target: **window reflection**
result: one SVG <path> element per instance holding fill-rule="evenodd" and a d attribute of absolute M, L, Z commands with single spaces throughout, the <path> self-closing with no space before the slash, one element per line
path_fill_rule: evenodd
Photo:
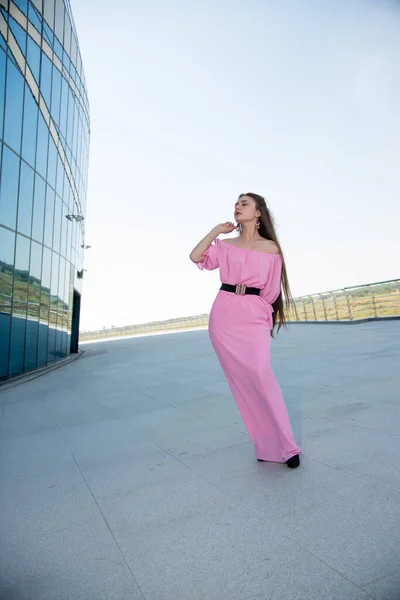
<path fill-rule="evenodd" d="M 55 190 L 56 184 L 57 162 L 58 158 L 58 154 L 57 149 L 52 136 L 49 136 L 49 147 L 48 160 L 47 181 Z"/>
<path fill-rule="evenodd" d="M 42 253 L 42 246 L 32 241 L 31 252 L 30 266 L 28 294 L 27 318 L 24 371 L 28 371 L 37 368 L 37 352 L 39 328 L 39 313 L 41 285 Z"/>
<path fill-rule="evenodd" d="M 37 12 L 32 5 L 36 3 L 34 1 L 33 3 L 29 3 L 28 12 L 28 17 L 30 21 L 35 27 L 38 31 L 40 33 L 41 33 L 42 25 L 42 21 Z M 42 10 L 40 6 L 39 11 Z M 41 5 L 41 0 L 40 3 Z"/>
<path fill-rule="evenodd" d="M 42 94 L 49 109 L 50 106 L 51 94 L 51 82 L 52 68 L 52 64 L 46 54 L 42 52 L 41 57 L 41 66 L 40 89 Z"/>
<path fill-rule="evenodd" d="M 55 204 L 54 217 L 53 250 L 59 253 L 60 249 L 61 228 L 62 208 L 62 202 L 60 198 L 56 194 Z"/>
<path fill-rule="evenodd" d="M 38 175 L 36 175 L 35 180 L 34 200 L 33 209 L 32 237 L 41 243 L 43 242 L 44 217 L 45 203 L 45 197 L 46 185 L 44 180 Z"/>
<path fill-rule="evenodd" d="M 34 183 L 34 172 L 23 160 L 21 163 L 18 207 L 17 230 L 25 235 L 30 237 L 31 233 L 32 221 L 33 197 Z"/>
<path fill-rule="evenodd" d="M 8 374 L 9 352 L 9 343 L 11 323 L 11 314 L 12 292 L 13 279 L 14 257 L 15 235 L 14 233 L 0 226 L 0 377 L 6 377 Z"/>
<path fill-rule="evenodd" d="M 36 165 L 36 169 L 43 178 L 46 178 L 47 162 L 48 145 L 49 137 L 49 131 L 47 126 L 41 113 L 39 111 L 38 128 L 37 144 Z"/>
<path fill-rule="evenodd" d="M 21 144 L 22 120 L 23 99 L 24 87 L 24 81 L 20 72 L 11 60 L 7 59 L 6 97 L 5 110 L 4 139 L 9 146 L 19 153 Z"/>
<path fill-rule="evenodd" d="M 24 112 L 22 146 L 22 157 L 33 167 L 35 166 L 36 150 L 37 121 L 38 117 L 38 107 L 28 86 L 25 83 Z"/>
<path fill-rule="evenodd" d="M 50 186 L 47 186 L 46 195 L 45 218 L 44 242 L 48 247 L 52 248 L 53 236 L 54 209 L 55 193 Z"/>
<path fill-rule="evenodd" d="M 28 0 L 13 0 L 15 4 L 19 7 L 22 12 L 26 15 L 28 14 Z"/>
<path fill-rule="evenodd" d="M 26 40 L 27 36 L 25 30 L 18 24 L 16 20 L 9 16 L 9 26 L 13 34 L 16 39 L 19 46 L 25 56 L 26 50 Z"/>
<path fill-rule="evenodd" d="M 40 77 L 40 48 L 33 40 L 30 36 L 28 36 L 27 49 L 27 61 L 30 68 L 35 78 L 37 83 L 39 83 Z"/>
<path fill-rule="evenodd" d="M 14 229 L 16 228 L 17 204 L 19 173 L 19 166 L 20 160 L 16 154 L 4 146 L 1 167 L 0 205 L 0 223 Z"/>
<path fill-rule="evenodd" d="M 5 90 L 6 61 L 6 56 L 4 51 L 0 46 L 0 138 L 4 137 L 3 136 L 3 114 L 4 110 Z M 0 34 L 0 40 L 2 37 Z"/>
<path fill-rule="evenodd" d="M 10 353 L 10 375 L 19 373 L 23 371 L 25 348 L 25 339 L 27 308 L 27 298 L 29 273 L 30 240 L 20 235 L 17 235 L 13 289 L 12 316 Z"/>
<path fill-rule="evenodd" d="M 75 199 L 55 142 L 33 95 L 2 33 L 0 33 L 0 140 L 6 142 L 0 146 L 0 378 L 34 369 L 67 355 L 69 351 L 74 284 L 79 289 L 81 282 L 76 279 L 77 268 L 82 268 L 82 258 L 72 246 L 79 243 L 77 223 L 67 220 L 65 215 L 76 212 Z M 63 64 L 63 76 L 43 51 L 44 45 L 37 44 L 26 32 L 26 24 L 21 20 L 22 27 L 10 14 L 6 16 L 12 33 L 26 59 L 28 69 L 35 79 L 56 126 L 75 181 L 78 194 L 83 195 L 86 183 L 87 121 L 87 94 L 83 84 L 84 77 L 78 47 L 64 0 L 14 0 L 16 4 L 55 53 Z M 84 105 L 71 89 L 66 78 L 67 74 L 71 75 Z M 85 197 L 80 197 L 81 206 L 85 208 Z M 41 14 L 42 8 L 45 12 L 45 22 Z"/>
<path fill-rule="evenodd" d="M 57 125 L 59 125 L 60 117 L 61 88 L 61 75 L 57 68 L 53 66 L 52 90 L 51 95 L 51 114 L 53 119 Z"/>

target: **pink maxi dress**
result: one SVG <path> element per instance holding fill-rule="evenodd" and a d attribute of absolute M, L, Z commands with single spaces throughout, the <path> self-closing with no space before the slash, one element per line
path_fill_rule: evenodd
<path fill-rule="evenodd" d="M 282 258 L 280 254 L 269 254 L 237 247 L 217 239 L 205 253 L 205 259 L 197 264 L 200 269 L 212 270 L 219 268 L 221 282 L 234 285 L 240 284 L 261 289 L 260 296 L 250 295 L 240 295 L 220 290 L 212 306 L 209 323 L 210 338 L 249 434 L 254 444 L 256 457 L 265 461 L 284 462 L 301 451 L 295 441 L 281 390 L 272 368 L 270 353 L 273 305 L 281 290 Z"/>

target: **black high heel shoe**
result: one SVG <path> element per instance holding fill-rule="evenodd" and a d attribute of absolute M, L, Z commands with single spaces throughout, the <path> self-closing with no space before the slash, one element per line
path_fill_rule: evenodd
<path fill-rule="evenodd" d="M 286 461 L 286 465 L 290 468 L 296 468 L 300 466 L 300 456 L 297 454 L 290 458 Z"/>

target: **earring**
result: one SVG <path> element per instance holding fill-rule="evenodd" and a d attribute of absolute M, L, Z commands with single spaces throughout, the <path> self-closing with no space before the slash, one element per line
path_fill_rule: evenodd
<path fill-rule="evenodd" d="M 256 228 L 259 229 L 260 227 L 260 222 L 258 218 L 256 221 Z"/>

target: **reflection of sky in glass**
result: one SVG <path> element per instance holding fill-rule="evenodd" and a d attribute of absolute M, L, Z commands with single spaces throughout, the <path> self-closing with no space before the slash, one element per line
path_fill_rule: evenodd
<path fill-rule="evenodd" d="M 86 91 L 75 81 L 70 81 L 70 73 L 77 74 L 70 59 L 77 63 L 79 75 L 83 75 L 75 39 L 63 0 L 49 0 L 44 7 L 46 23 L 32 4 L 22 0 L 14 3 L 27 15 L 35 29 L 32 36 L 44 34 L 43 46 L 49 57 L 26 32 L 26 22 L 14 7 L 13 17 L 4 20 L 4 10 L 0 15 L 4 28 L 9 20 L 10 50 L 1 35 L 0 44 L 0 135 L 3 140 L 0 205 L 0 258 L 0 293 L 3 298 L 8 294 L 7 306 L 3 300 L 0 309 L 0 377 L 32 369 L 63 357 L 69 352 L 72 314 L 72 294 L 75 286 L 79 291 L 81 284 L 76 275 L 77 270 L 82 268 L 81 259 L 70 246 L 74 240 L 70 232 L 72 225 L 66 218 L 66 214 L 80 214 L 79 199 L 84 206 L 83 198 L 74 197 L 76 190 L 83 194 L 79 181 L 84 166 L 76 163 L 79 144 L 73 135 L 81 134 L 88 138 Z M 71 171 L 64 169 L 65 154 L 58 151 L 59 144 L 63 145 L 71 166 Z M 24 84 L 25 65 L 19 53 L 11 51 L 17 43 L 26 61 L 27 76 Z M 80 132 L 74 123 L 79 117 L 85 121 L 84 132 Z M 62 46 L 65 25 L 66 49 Z M 67 180 L 70 172 L 77 182 Z M 49 132 L 49 115 L 54 128 Z M 55 53 L 52 64 L 50 47 Z M 38 93 L 40 97 L 39 104 L 34 97 Z M 69 133 L 69 147 L 65 141 Z M 49 327 L 55 330 L 49 335 Z M 10 311 L 13 319 L 11 329 Z"/>

